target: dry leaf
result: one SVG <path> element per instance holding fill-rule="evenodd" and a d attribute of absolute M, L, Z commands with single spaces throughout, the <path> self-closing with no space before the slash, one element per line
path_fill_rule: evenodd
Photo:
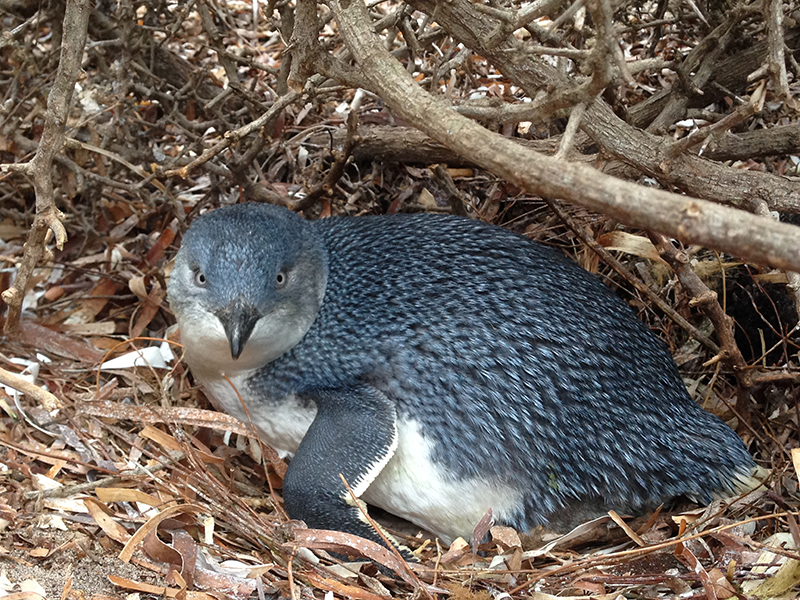
<path fill-rule="evenodd" d="M 205 510 L 200 506 L 188 504 L 168 507 L 157 515 L 151 518 L 134 533 L 120 553 L 119 558 L 125 562 L 129 562 L 137 546 L 150 532 L 155 530 L 162 521 L 175 515 L 182 514 L 189 514 L 196 515 L 201 513 Z"/>
<path fill-rule="evenodd" d="M 100 487 L 95 490 L 96 495 L 102 502 L 131 502 L 142 503 L 155 508 L 164 503 L 159 499 L 137 489 L 130 488 Z"/>
<path fill-rule="evenodd" d="M 90 497 L 84 499 L 84 503 L 93 519 L 110 538 L 124 545 L 131 537 L 125 528 L 115 521 L 108 508 L 99 501 Z"/>
<path fill-rule="evenodd" d="M 520 537 L 516 530 L 512 528 L 503 526 L 495 526 L 490 529 L 490 531 L 493 541 L 501 545 L 506 549 L 521 547 L 522 545 Z"/>

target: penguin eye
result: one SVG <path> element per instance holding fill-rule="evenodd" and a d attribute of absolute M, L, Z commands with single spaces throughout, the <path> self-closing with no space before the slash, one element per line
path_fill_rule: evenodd
<path fill-rule="evenodd" d="M 287 274 L 284 270 L 278 271 L 275 281 L 277 288 L 283 288 L 286 284 L 288 280 Z"/>
<path fill-rule="evenodd" d="M 198 268 L 194 273 L 194 282 L 197 286 L 202 288 L 206 287 L 207 283 L 207 279 L 203 272 Z"/>

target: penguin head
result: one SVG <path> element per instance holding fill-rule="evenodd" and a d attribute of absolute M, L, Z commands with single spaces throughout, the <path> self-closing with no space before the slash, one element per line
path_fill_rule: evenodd
<path fill-rule="evenodd" d="M 322 245 L 307 222 L 286 209 L 264 204 L 243 204 L 216 209 L 196 219 L 183 238 L 168 285 L 168 297 L 181 329 L 181 335 L 188 349 L 190 362 L 215 365 L 222 373 L 255 368 L 273 361 L 299 343 L 313 323 L 322 303 L 327 279 L 327 257 Z M 191 353 L 200 354 L 199 361 L 192 361 Z"/>

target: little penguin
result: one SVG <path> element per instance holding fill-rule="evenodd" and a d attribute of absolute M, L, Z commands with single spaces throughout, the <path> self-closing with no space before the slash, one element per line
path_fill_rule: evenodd
<path fill-rule="evenodd" d="M 740 437 L 720 419 L 700 408 L 690 397 L 668 350 L 606 285 L 558 252 L 498 227 L 467 218 L 432 214 L 338 217 L 309 221 L 283 207 L 250 203 L 219 208 L 195 219 L 183 238 L 168 285 L 169 301 L 178 322 L 187 362 L 195 378 L 219 408 L 255 426 L 263 440 L 291 460 L 281 490 L 288 515 L 314 528 L 340 530 L 382 543 L 347 490 L 340 473 L 356 497 L 422 527 L 448 543 L 460 536 L 469 540 L 476 524 L 491 508 L 494 521 L 524 532 L 541 525 L 558 532 L 610 510 L 636 514 L 679 496 L 706 504 L 716 497 L 735 494 L 750 482 L 755 465 Z"/>

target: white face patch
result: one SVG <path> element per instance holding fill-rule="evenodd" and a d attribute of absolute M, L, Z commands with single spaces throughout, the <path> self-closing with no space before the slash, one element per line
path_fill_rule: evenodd
<path fill-rule="evenodd" d="M 248 417 L 232 384 L 246 402 L 250 420 L 257 429 L 262 440 L 278 452 L 282 457 L 294 454 L 316 414 L 316 407 L 312 404 L 304 406 L 293 396 L 263 405 L 254 400 L 247 387 L 247 380 L 259 369 L 296 345 L 305 334 L 308 326 L 291 319 L 282 320 L 281 315 L 272 315 L 258 321 L 239 359 L 235 360 L 231 357 L 229 343 L 221 322 L 215 315 L 206 311 L 192 313 L 191 318 L 179 317 L 182 342 L 186 348 L 186 360 L 196 379 L 210 397 L 216 408 L 248 423 Z"/>
<path fill-rule="evenodd" d="M 215 315 L 199 308 L 189 316 L 183 315 L 179 316 L 181 339 L 186 349 L 186 359 L 193 373 L 220 374 L 224 373 L 230 376 L 237 373 L 257 369 L 275 360 L 300 342 L 311 324 L 280 311 L 261 318 L 256 324 L 239 358 L 233 360 L 230 350 L 230 345 L 221 322 Z"/>
<path fill-rule="evenodd" d="M 522 499 L 519 491 L 490 479 L 470 479 L 454 481 L 437 465 L 431 461 L 432 444 L 419 433 L 419 424 L 411 420 L 398 420 L 398 445 L 395 453 L 361 497 L 368 502 L 409 521 L 431 532 L 448 544 L 459 535 L 469 541 L 475 526 L 490 507 L 498 520 L 512 516 Z"/>
<path fill-rule="evenodd" d="M 230 346 L 221 323 L 215 315 L 197 307 L 189 314 L 176 314 L 180 329 L 181 341 L 186 349 L 186 359 L 193 373 L 201 371 L 221 370 L 233 362 L 230 353 Z"/>
<path fill-rule="evenodd" d="M 243 360 L 249 366 L 260 367 L 275 360 L 296 346 L 305 337 L 317 314 L 304 316 L 293 310 L 280 309 L 259 319 L 254 328 L 237 363 Z"/>

